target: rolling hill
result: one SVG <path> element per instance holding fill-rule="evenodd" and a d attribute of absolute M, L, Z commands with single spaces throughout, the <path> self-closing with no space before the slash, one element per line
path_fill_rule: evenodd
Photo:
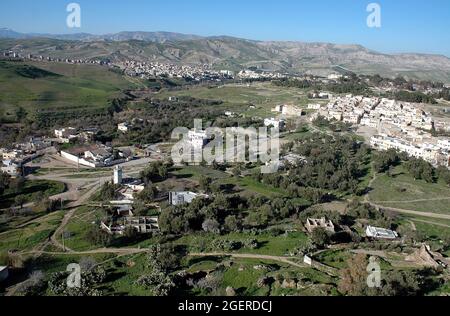
<path fill-rule="evenodd" d="M 376 74 L 393 77 L 399 75 L 409 78 L 435 80 L 450 82 L 450 58 L 441 55 L 413 54 L 386 54 L 373 51 L 359 45 L 349 45 L 322 43 L 256 41 L 223 36 L 217 37 L 205 37 L 163 32 L 125 32 L 100 36 L 87 34 L 59 35 L 20 34 L 10 30 L 0 32 L 0 51 L 9 49 L 55 57 L 72 58 L 108 58 L 114 61 L 123 60 L 128 58 L 143 61 L 153 61 L 192 64 L 212 64 L 217 69 L 226 69 L 237 70 L 253 67 L 274 71 L 297 73 L 310 73 L 322 75 L 332 72 L 335 66 L 341 66 L 357 73 Z"/>
<path fill-rule="evenodd" d="M 137 88 L 136 84 L 128 81 L 122 76 L 104 67 L 88 65 L 73 65 L 57 63 L 29 63 L 0 61 L 0 120 L 15 122 L 18 110 L 23 109 L 30 118 L 41 117 L 48 118 L 52 115 L 79 117 L 90 114 L 103 113 L 110 104 L 111 99 L 121 96 L 122 89 Z"/>

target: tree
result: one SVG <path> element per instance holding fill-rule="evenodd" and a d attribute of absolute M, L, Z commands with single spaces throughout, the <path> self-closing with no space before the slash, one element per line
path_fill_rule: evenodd
<path fill-rule="evenodd" d="M 220 232 L 220 226 L 218 222 L 216 220 L 212 219 L 208 219 L 204 221 L 202 225 L 202 229 L 206 232 L 214 233 L 215 234 L 219 234 Z"/>
<path fill-rule="evenodd" d="M 185 250 L 172 244 L 164 244 L 158 245 L 151 246 L 149 252 L 148 256 L 149 266 L 155 269 L 155 268 L 164 272 L 168 272 L 178 268 L 180 265 L 180 263 L 185 254 Z"/>
<path fill-rule="evenodd" d="M 62 204 L 62 202 L 60 199 L 54 200 L 52 200 L 47 197 L 45 197 L 39 204 L 39 205 L 46 213 L 50 213 L 55 211 L 59 209 L 57 208 L 60 208 Z"/>
<path fill-rule="evenodd" d="M 438 178 L 448 185 L 449 187 L 450 185 L 450 170 L 449 170 L 445 167 L 442 166 L 438 168 L 437 171 Z"/>
<path fill-rule="evenodd" d="M 112 200 L 117 197 L 117 186 L 115 185 L 111 182 L 106 182 L 101 188 L 98 195 L 99 199 L 103 201 Z"/>
<path fill-rule="evenodd" d="M 380 290 L 380 295 L 387 296 L 415 296 L 419 294 L 421 290 L 421 281 L 418 275 L 413 271 L 393 271 L 389 272 L 383 281 Z"/>
<path fill-rule="evenodd" d="M 20 195 L 16 196 L 14 200 L 15 202 L 14 201 L 15 206 L 19 206 L 21 210 L 22 208 L 23 210 L 23 206 L 27 201 L 27 200 L 24 195 Z"/>
<path fill-rule="evenodd" d="M 97 261 L 92 257 L 82 257 L 80 260 L 79 264 L 80 266 L 82 271 L 88 271 L 92 270 L 96 265 L 97 267 Z"/>
<path fill-rule="evenodd" d="M 17 178 L 15 179 L 11 179 L 9 182 L 9 188 L 16 194 L 17 194 L 21 193 L 23 189 L 25 184 L 25 180 L 22 178 Z"/>
<path fill-rule="evenodd" d="M 201 176 L 199 182 L 200 188 L 206 192 L 210 192 L 211 190 L 212 178 L 211 178 L 207 176 Z"/>
<path fill-rule="evenodd" d="M 225 219 L 225 223 L 224 225 L 227 230 L 231 232 L 235 232 L 239 230 L 239 223 L 236 216 L 232 215 L 231 216 L 227 216 Z"/>
<path fill-rule="evenodd" d="M 111 242 L 111 236 L 107 233 L 98 227 L 96 226 L 92 226 L 90 230 L 88 232 L 86 236 L 87 240 L 93 244 L 95 245 L 108 246 Z"/>
<path fill-rule="evenodd" d="M 348 268 L 344 269 L 341 273 L 341 277 L 338 285 L 338 289 L 341 293 L 352 296 L 362 296 L 367 294 L 368 287 L 367 286 L 367 276 L 368 278 L 367 270 L 368 262 L 365 254 L 357 254 L 356 256 L 348 260 Z"/>
<path fill-rule="evenodd" d="M 147 185 L 144 189 L 144 190 L 137 194 L 137 199 L 138 199 L 145 203 L 151 203 L 156 197 L 158 193 L 158 190 L 152 185 Z"/>
<path fill-rule="evenodd" d="M 379 152 L 374 155 L 374 159 L 373 164 L 375 170 L 380 173 L 383 172 L 391 171 L 390 167 L 394 167 L 396 166 L 400 163 L 400 159 L 397 153 L 394 149 L 390 149 L 387 151 Z"/>
<path fill-rule="evenodd" d="M 168 163 L 164 163 L 159 161 L 157 162 L 151 162 L 147 168 L 143 171 L 141 173 L 141 179 L 147 184 L 152 183 L 150 182 L 162 181 L 167 179 L 170 166 L 170 162 Z"/>
<path fill-rule="evenodd" d="M 10 177 L 9 175 L 1 171 L 0 172 L 0 194 L 1 196 L 8 187 L 9 187 L 11 178 Z"/>
<path fill-rule="evenodd" d="M 316 247 L 322 248 L 328 244 L 329 244 L 330 240 L 330 237 L 328 233 L 324 228 L 320 227 L 315 229 L 314 230 L 312 233 L 311 238 L 314 244 L 318 246 Z"/>
<path fill-rule="evenodd" d="M 411 158 L 406 164 L 406 168 L 411 174 L 414 178 L 416 180 L 424 180 L 427 182 L 431 183 L 435 181 L 434 176 L 434 170 L 431 164 L 421 159 Z"/>

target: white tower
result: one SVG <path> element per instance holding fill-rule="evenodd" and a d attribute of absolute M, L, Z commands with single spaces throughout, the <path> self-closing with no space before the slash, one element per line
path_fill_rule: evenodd
<path fill-rule="evenodd" d="M 114 183 L 115 185 L 119 185 L 122 184 L 123 176 L 123 169 L 121 167 L 117 166 L 114 169 Z"/>

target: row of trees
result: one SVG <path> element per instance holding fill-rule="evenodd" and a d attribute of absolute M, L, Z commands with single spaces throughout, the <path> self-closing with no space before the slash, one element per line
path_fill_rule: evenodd
<path fill-rule="evenodd" d="M 403 162 L 406 169 L 414 178 L 416 180 L 423 180 L 429 183 L 433 183 L 440 180 L 450 186 L 450 170 L 443 166 L 436 169 L 431 164 L 424 160 L 412 157 L 408 157 L 405 153 L 399 153 L 393 149 L 385 151 L 377 152 L 373 154 L 373 166 L 376 172 L 381 173 L 386 173 L 391 176 L 392 174 L 393 168 L 399 165 Z"/>

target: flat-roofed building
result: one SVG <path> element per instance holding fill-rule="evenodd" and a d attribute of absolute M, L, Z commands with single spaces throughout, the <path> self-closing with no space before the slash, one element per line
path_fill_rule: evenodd
<path fill-rule="evenodd" d="M 371 238 L 380 239 L 386 239 L 393 240 L 398 238 L 400 236 L 395 231 L 383 228 L 374 227 L 369 225 L 366 229 L 366 236 Z"/>

